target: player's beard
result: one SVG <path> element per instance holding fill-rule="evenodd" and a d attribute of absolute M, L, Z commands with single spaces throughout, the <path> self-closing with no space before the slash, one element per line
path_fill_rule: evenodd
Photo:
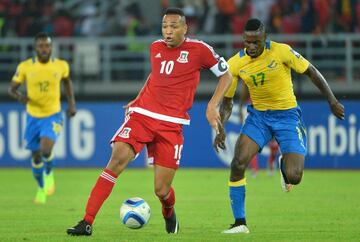
<path fill-rule="evenodd" d="M 37 56 L 40 62 L 43 63 L 47 63 L 50 59 L 51 55 L 51 51 L 49 54 L 44 55 L 38 54 Z"/>

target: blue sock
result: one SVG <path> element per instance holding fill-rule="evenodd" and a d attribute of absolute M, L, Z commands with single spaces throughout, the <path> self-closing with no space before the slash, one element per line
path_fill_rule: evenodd
<path fill-rule="evenodd" d="M 45 174 L 48 175 L 52 172 L 53 166 L 53 155 L 50 155 L 48 158 L 42 157 L 43 160 L 45 165 Z"/>
<path fill-rule="evenodd" d="M 33 160 L 32 162 L 32 169 L 33 175 L 38 184 L 39 187 L 42 188 L 44 187 L 44 177 L 43 175 L 44 171 L 44 167 L 43 163 L 35 164 Z"/>
<path fill-rule="evenodd" d="M 229 187 L 230 197 L 233 215 L 235 219 L 236 223 L 245 224 L 246 224 L 245 215 L 245 191 L 246 179 L 244 178 L 239 181 L 235 182 L 229 182 Z"/>

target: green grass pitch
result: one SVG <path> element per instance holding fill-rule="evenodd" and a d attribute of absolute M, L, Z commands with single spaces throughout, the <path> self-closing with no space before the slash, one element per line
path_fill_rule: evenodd
<path fill-rule="evenodd" d="M 153 192 L 153 169 L 128 169 L 120 177 L 111 195 L 99 213 L 94 224 L 93 237 L 69 237 L 65 232 L 67 228 L 75 224 L 82 218 L 89 192 L 102 169 L 57 169 L 55 173 L 57 187 L 56 194 L 49 198 L 46 205 L 36 205 L 32 202 L 36 190 L 30 169 L 0 169 L 0 241 L 130 241 L 245 241 L 360 241 L 360 189 L 358 185 L 360 181 L 360 171 L 305 171 L 302 183 L 289 193 L 281 192 L 279 174 L 269 177 L 262 171 L 256 179 L 248 178 L 247 192 L 246 196 L 247 218 L 250 234 L 226 235 L 219 233 L 233 221 L 228 196 L 227 180 L 229 171 L 225 169 L 180 169 L 175 178 L 174 185 L 176 196 L 176 210 L 180 223 L 180 235 L 167 235 L 165 231 L 159 203 Z M 137 196 L 144 198 L 151 205 L 152 213 L 149 224 L 140 230 L 131 230 L 121 224 L 118 213 L 121 203 L 127 198 Z"/>

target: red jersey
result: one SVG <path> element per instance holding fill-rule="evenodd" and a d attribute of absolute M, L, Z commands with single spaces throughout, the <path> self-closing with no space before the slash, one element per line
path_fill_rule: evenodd
<path fill-rule="evenodd" d="M 151 67 L 151 72 L 143 90 L 140 94 L 138 99 L 132 104 L 128 111 L 136 112 L 157 119 L 175 123 L 186 124 L 190 124 L 190 119 L 187 112 L 192 106 L 195 92 L 199 82 L 201 69 L 209 69 L 218 77 L 224 74 L 228 69 L 228 65 L 224 59 L 214 52 L 212 47 L 201 41 L 186 38 L 180 46 L 173 48 L 168 48 L 164 40 L 158 40 L 152 43 L 150 47 Z"/>

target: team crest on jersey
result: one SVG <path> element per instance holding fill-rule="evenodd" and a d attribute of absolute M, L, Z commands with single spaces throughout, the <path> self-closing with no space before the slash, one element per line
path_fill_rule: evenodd
<path fill-rule="evenodd" d="M 277 62 L 275 60 L 271 60 L 273 61 L 266 67 L 271 68 L 275 68 L 277 66 Z"/>
<path fill-rule="evenodd" d="M 132 129 L 128 127 L 124 127 L 126 128 L 123 128 L 121 132 L 120 132 L 118 136 L 124 138 L 129 138 L 129 134 L 131 130 Z"/>
<path fill-rule="evenodd" d="M 181 50 L 180 55 L 177 60 L 179 63 L 188 63 L 188 59 L 187 59 L 189 52 L 187 51 L 182 51 Z"/>

